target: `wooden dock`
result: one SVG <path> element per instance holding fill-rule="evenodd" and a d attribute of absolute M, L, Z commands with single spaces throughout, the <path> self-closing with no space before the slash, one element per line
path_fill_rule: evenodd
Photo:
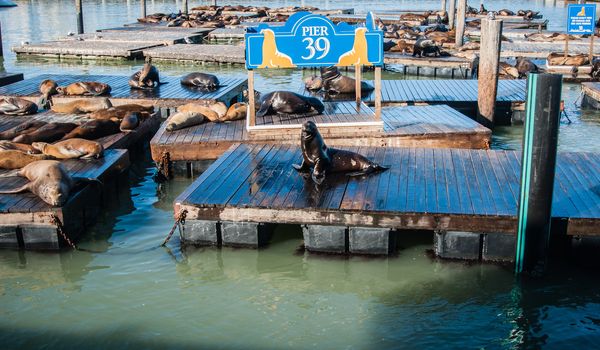
<path fill-rule="evenodd" d="M 3 86 L 11 84 L 20 81 L 24 79 L 24 77 L 22 73 L 16 73 L 0 72 L 0 86 Z"/>
<path fill-rule="evenodd" d="M 107 28 L 103 29 L 99 29 L 98 32 L 105 33 L 130 33 L 136 35 L 139 33 L 147 33 L 150 35 L 161 36 L 164 34 L 173 34 L 186 37 L 193 36 L 198 34 L 204 36 L 211 32 L 215 28 L 194 28 L 172 27 L 153 25 L 147 25 L 143 26 L 126 26 Z"/>
<path fill-rule="evenodd" d="M 29 192 L 17 194 L 0 194 L 0 248 L 10 248 L 54 250 L 69 246 L 58 233 L 56 224 L 52 223 L 52 217 L 56 216 L 61 222 L 69 239 L 76 242 L 81 233 L 94 222 L 100 211 L 103 191 L 107 190 L 110 182 L 129 167 L 129 159 L 127 150 L 107 150 L 103 158 L 91 160 L 67 160 L 62 162 L 72 176 L 99 180 L 104 186 L 93 183 L 86 185 L 76 193 L 72 193 L 67 203 L 62 207 L 53 207 L 45 203 L 35 195 Z M 26 183 L 26 178 L 16 177 L 0 178 L 0 190 L 7 190 L 16 188 Z M 0 175 L 7 172 L 2 170 Z"/>
<path fill-rule="evenodd" d="M 513 57 L 542 58 L 547 58 L 550 53 L 564 52 L 565 46 L 564 41 L 560 42 L 546 42 L 524 41 L 504 42 L 503 40 L 501 50 L 501 57 Z M 589 54 L 590 48 L 587 42 L 569 41 L 569 53 L 574 54 Z M 600 48 L 595 44 L 594 49 L 594 55 L 600 55 Z"/>
<path fill-rule="evenodd" d="M 46 79 L 55 80 L 60 87 L 78 81 L 95 81 L 109 84 L 113 90 L 107 96 L 114 105 L 132 103 L 168 108 L 174 107 L 191 102 L 208 102 L 221 101 L 227 103 L 236 100 L 247 86 L 247 79 L 219 77 L 222 87 L 212 92 L 193 89 L 180 85 L 180 77 L 161 76 L 161 80 L 166 83 L 151 91 L 131 89 L 128 84 L 129 76 L 97 75 L 69 75 L 43 74 L 0 88 L 0 97 L 10 97 L 15 96 L 24 97 L 36 103 L 40 95 L 38 90 L 40 82 Z M 71 100 L 85 98 L 97 98 L 95 97 L 75 97 L 57 95 L 53 97 L 56 101 L 64 102 Z"/>
<path fill-rule="evenodd" d="M 212 223 L 219 225 L 272 224 L 321 225 L 341 227 L 396 230 L 413 229 L 421 230 L 501 233 L 514 234 L 517 229 L 517 205 L 519 193 L 520 166 L 520 153 L 513 151 L 502 151 L 455 149 L 393 148 L 356 147 L 351 149 L 391 169 L 364 177 L 348 177 L 342 174 L 331 175 L 318 191 L 312 181 L 303 179 L 290 165 L 301 161 L 300 147 L 287 145 L 249 145 L 239 144 L 233 146 L 173 202 L 176 215 L 182 210 L 187 210 L 186 231 L 194 230 L 193 224 Z M 558 157 L 552 214 L 554 221 L 561 221 L 565 235 L 600 235 L 600 193 L 598 189 L 600 169 L 600 154 L 584 153 L 559 153 Z"/>
<path fill-rule="evenodd" d="M 38 56 L 60 58 L 93 59 L 105 58 L 112 59 L 121 59 L 128 60 L 142 57 L 142 50 L 156 45 L 151 43 L 129 42 L 109 42 L 87 41 L 69 41 L 64 40 L 60 41 L 51 41 L 32 44 L 28 44 L 11 48 L 18 55 Z"/>
<path fill-rule="evenodd" d="M 236 27 L 234 28 L 219 28 L 212 31 L 207 35 L 207 39 L 213 41 L 239 41 L 243 40 L 245 35 L 246 29 L 241 27 Z"/>
<path fill-rule="evenodd" d="M 596 109 L 600 109 L 600 83 L 596 82 L 585 82 L 581 84 L 583 96 L 583 104 Z"/>
<path fill-rule="evenodd" d="M 464 79 L 471 78 L 477 68 L 477 60 L 474 58 L 467 58 L 451 56 L 447 57 L 413 57 L 412 55 L 390 52 L 386 52 L 384 56 L 384 61 L 386 65 L 393 64 L 398 64 L 403 66 L 403 73 L 406 75 L 421 76 L 440 77 L 459 78 Z"/>
<path fill-rule="evenodd" d="M 120 31 L 88 33 L 61 37 L 57 40 L 66 41 L 78 41 L 97 42 L 101 44 L 112 42 L 119 43 L 125 42 L 130 43 L 138 43 L 148 47 L 157 46 L 172 45 L 189 41 L 200 43 L 205 34 L 201 32 L 197 33 L 182 33 L 171 31 L 160 32 L 159 36 L 155 31 L 133 30 L 127 31 Z"/>
<path fill-rule="evenodd" d="M 237 64 L 245 64 L 245 50 L 243 45 L 213 45 L 195 44 L 191 45 L 183 44 L 159 47 L 148 49 L 143 51 L 143 55 L 157 61 L 170 61 L 196 63 L 214 63 Z"/>
<path fill-rule="evenodd" d="M 442 105 L 428 106 L 384 107 L 382 111 L 383 131 L 375 132 L 357 132 L 351 137 L 343 135 L 323 135 L 330 145 L 350 146 L 359 145 L 365 146 L 400 147 L 420 146 L 425 147 L 445 147 L 488 148 L 491 136 L 491 131 L 450 107 Z M 173 132 L 165 132 L 166 123 L 164 123 L 150 142 L 152 157 L 155 161 L 160 161 L 164 152 L 168 153 L 172 161 L 194 161 L 219 158 L 232 144 L 241 143 L 298 144 L 300 131 L 294 134 L 276 138 L 267 135 L 249 137 L 244 120 L 227 123 L 207 123 Z M 294 120 L 297 124 L 307 118 Z"/>

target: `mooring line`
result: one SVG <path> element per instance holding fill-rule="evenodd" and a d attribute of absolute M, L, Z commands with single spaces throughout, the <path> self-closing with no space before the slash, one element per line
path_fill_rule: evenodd
<path fill-rule="evenodd" d="M 161 246 L 165 246 L 169 241 L 174 233 L 176 228 L 179 228 L 180 238 L 181 236 L 181 225 L 185 224 L 186 214 L 187 216 L 187 211 L 186 209 L 182 209 L 179 213 L 171 229 L 163 243 L 162 242 Z"/>

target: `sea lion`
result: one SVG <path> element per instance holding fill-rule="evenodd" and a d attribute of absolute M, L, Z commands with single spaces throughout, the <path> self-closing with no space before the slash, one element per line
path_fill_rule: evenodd
<path fill-rule="evenodd" d="M 0 192 L 4 194 L 18 193 L 26 191 L 30 191 L 39 197 L 45 202 L 50 205 L 59 207 L 64 205 L 67 201 L 71 190 L 74 186 L 75 182 L 61 163 L 55 160 L 38 160 L 27 165 L 16 173 L 19 176 L 25 177 L 30 181 L 25 185 L 13 190 L 5 191 Z"/>
<path fill-rule="evenodd" d="M 93 119 L 114 119 L 121 120 L 130 113 L 137 113 L 139 118 L 145 119 L 151 115 L 154 111 L 154 107 L 152 106 L 147 107 L 145 106 L 134 104 L 124 104 L 126 105 L 115 106 L 88 114 L 87 117 Z"/>
<path fill-rule="evenodd" d="M 323 104 L 319 99 L 312 97 L 307 97 L 288 91 L 274 91 L 263 96 L 260 101 L 260 108 L 255 116 L 262 117 L 269 114 L 297 114 L 301 115 L 314 114 L 322 114 L 325 108 Z"/>
<path fill-rule="evenodd" d="M 142 69 L 131 76 L 129 80 L 129 87 L 136 89 L 153 89 L 164 83 L 161 84 L 158 69 L 152 65 L 152 61 L 151 57 L 147 57 L 144 65 Z"/>
<path fill-rule="evenodd" d="M 81 114 L 94 112 L 105 109 L 110 108 L 112 104 L 108 98 L 104 98 L 100 99 L 81 99 L 59 104 L 55 103 L 51 106 L 51 110 L 58 113 L 73 114 Z"/>
<path fill-rule="evenodd" d="M 49 156 L 41 154 L 29 154 L 25 152 L 18 150 L 2 150 L 0 153 L 0 169 L 18 169 L 22 168 L 30 163 L 40 160 L 51 159 Z"/>
<path fill-rule="evenodd" d="M 104 149 L 102 145 L 98 142 L 79 138 L 74 138 L 72 139 L 66 140 L 51 144 L 43 142 L 34 142 L 31 146 L 36 150 L 47 156 L 48 156 L 58 159 L 74 159 L 78 158 L 85 159 L 98 158 L 102 157 Z"/>
<path fill-rule="evenodd" d="M 71 123 L 57 123 L 53 122 L 42 126 L 36 130 L 26 134 L 22 134 L 14 138 L 12 141 L 18 143 L 30 144 L 34 142 L 53 142 L 61 139 L 65 135 L 77 127 L 77 124 Z"/>
<path fill-rule="evenodd" d="M 57 89 L 58 93 L 69 96 L 98 96 L 107 94 L 111 92 L 111 87 L 107 84 L 98 82 L 83 81 L 79 82 L 75 82 L 70 84 L 65 87 L 58 87 Z"/>
<path fill-rule="evenodd" d="M 304 82 L 306 90 L 313 91 L 317 91 L 321 89 L 323 85 L 323 79 L 318 76 L 314 75 L 304 79 Z"/>
<path fill-rule="evenodd" d="M 584 65 L 589 63 L 589 59 L 587 54 L 569 54 L 565 59 L 564 53 L 550 53 L 547 58 L 548 65 L 554 65 L 579 66 Z"/>
<path fill-rule="evenodd" d="M 535 64 L 530 60 L 523 57 L 517 57 L 517 61 L 515 66 L 518 71 L 519 75 L 519 78 L 524 78 L 529 73 L 534 73 L 539 71 L 538 66 Z"/>
<path fill-rule="evenodd" d="M 119 123 L 112 120 L 98 120 L 94 119 L 86 122 L 79 126 L 75 128 L 70 132 L 63 136 L 61 140 L 66 140 L 74 138 L 79 138 L 91 140 L 97 139 L 106 136 L 115 134 L 120 132 L 119 127 Z"/>
<path fill-rule="evenodd" d="M 338 68 L 334 66 L 324 67 L 320 69 L 321 74 L 321 78 L 323 82 L 323 90 L 330 94 L 354 94 L 356 91 L 356 81 L 355 79 L 341 74 Z M 374 87 L 363 81 L 361 83 L 361 93 L 367 93 L 375 89 Z"/>
<path fill-rule="evenodd" d="M 177 108 L 177 113 L 198 113 L 204 116 L 208 120 L 212 122 L 217 122 L 220 118 L 219 114 L 207 106 L 194 103 L 188 103 Z"/>
<path fill-rule="evenodd" d="M 247 112 L 247 103 L 237 102 L 229 107 L 228 111 L 224 117 L 219 120 L 223 122 L 239 120 L 246 118 Z"/>
<path fill-rule="evenodd" d="M 499 62 L 499 66 L 498 71 L 500 77 L 506 79 L 515 79 L 519 78 L 519 72 L 517 68 L 505 62 Z"/>
<path fill-rule="evenodd" d="M 174 131 L 193 126 L 203 123 L 206 118 L 202 113 L 193 111 L 189 111 L 187 112 L 178 112 L 172 116 L 168 119 L 167 124 L 165 130 L 169 132 Z"/>
<path fill-rule="evenodd" d="M 436 45 L 434 41 L 430 39 L 421 38 L 416 41 L 413 47 L 413 57 L 417 56 L 421 57 L 425 57 L 432 54 L 435 56 L 440 56 L 440 48 Z"/>
<path fill-rule="evenodd" d="M 216 89 L 221 85 L 218 79 L 215 75 L 203 73 L 196 72 L 188 74 L 181 78 L 181 84 L 184 85 L 203 89 L 212 90 Z"/>
<path fill-rule="evenodd" d="M 35 131 L 42 126 L 46 125 L 46 122 L 35 120 L 26 121 L 21 123 L 14 127 L 6 130 L 0 133 L 0 140 L 11 140 L 20 135 L 29 133 Z"/>
<path fill-rule="evenodd" d="M 119 128 L 121 132 L 130 132 L 136 129 L 140 123 L 140 119 L 137 112 L 129 112 L 121 121 L 119 125 Z"/>
<path fill-rule="evenodd" d="M 315 183 L 320 184 L 324 181 L 328 173 L 347 173 L 348 176 L 355 176 L 364 175 L 375 172 L 389 169 L 373 162 L 361 155 L 350 151 L 336 149 L 327 147 L 315 123 L 311 121 L 307 121 L 302 125 L 301 142 L 301 146 L 303 158 L 302 163 L 293 165 L 294 169 L 302 173 L 310 173 L 312 167 L 314 167 L 311 174 L 311 178 Z"/>
<path fill-rule="evenodd" d="M 9 97 L 7 98 L 0 99 L 0 114 L 11 115 L 28 115 L 37 113 L 38 107 L 35 103 L 19 97 Z"/>
<path fill-rule="evenodd" d="M 40 153 L 30 145 L 27 144 L 17 143 L 11 141 L 5 140 L 1 140 L 0 143 L 0 150 L 14 150 L 32 154 Z"/>
<path fill-rule="evenodd" d="M 516 14 L 512 11 L 507 9 L 504 9 L 497 11 L 497 14 L 501 16 L 513 16 Z"/>
<path fill-rule="evenodd" d="M 388 51 L 393 52 L 399 52 L 403 54 L 412 53 L 413 51 L 413 44 L 408 43 L 404 40 L 400 40 L 395 43 L 395 45 Z"/>
<path fill-rule="evenodd" d="M 38 104 L 41 108 L 46 109 L 50 108 L 51 100 L 51 96 L 58 94 L 57 90 L 58 86 L 56 82 L 50 79 L 46 79 L 40 83 L 39 89 L 41 96 Z"/>

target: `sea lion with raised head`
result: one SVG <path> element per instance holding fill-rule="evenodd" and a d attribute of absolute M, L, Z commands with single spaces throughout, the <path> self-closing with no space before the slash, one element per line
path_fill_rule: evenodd
<path fill-rule="evenodd" d="M 247 112 L 247 104 L 242 102 L 237 102 L 229 107 L 228 111 L 224 117 L 219 120 L 223 122 L 239 120 L 246 118 Z"/>
<path fill-rule="evenodd" d="M 312 115 L 324 113 L 323 112 L 325 108 L 322 102 L 318 98 L 304 96 L 288 91 L 274 91 L 263 96 L 260 101 L 260 108 L 256 114 L 256 116 L 261 117 L 271 114 L 279 114 Z"/>
<path fill-rule="evenodd" d="M 28 115 L 37 113 L 38 107 L 35 103 L 19 97 L 9 97 L 0 99 L 0 114 L 11 115 Z"/>
<path fill-rule="evenodd" d="M 52 144 L 41 142 L 33 142 L 32 147 L 43 154 L 58 159 L 75 159 L 79 158 L 84 159 L 99 158 L 103 156 L 104 147 L 99 142 L 78 138 L 71 139 L 60 141 Z"/>
<path fill-rule="evenodd" d="M 46 79 L 40 83 L 39 89 L 41 96 L 38 104 L 41 108 L 46 109 L 50 108 L 51 102 L 51 96 L 58 94 L 57 90 L 58 86 L 56 82 L 50 79 Z"/>
<path fill-rule="evenodd" d="M 315 183 L 321 184 L 329 173 L 347 173 L 348 176 L 357 176 L 369 174 L 375 172 L 387 170 L 388 168 L 375 163 L 363 156 L 354 152 L 327 147 L 315 123 L 311 121 L 307 121 L 302 125 L 301 142 L 301 146 L 303 159 L 301 164 L 294 164 L 293 167 L 299 172 L 309 174 Z M 311 167 L 313 168 L 311 174 Z"/>
<path fill-rule="evenodd" d="M 26 134 L 22 134 L 11 140 L 14 142 L 21 143 L 30 144 L 34 142 L 53 142 L 61 139 L 65 135 L 77 127 L 77 124 L 71 123 L 59 123 L 51 122 L 44 125 L 34 131 L 30 132 Z"/>
<path fill-rule="evenodd" d="M 119 127 L 119 122 L 111 120 L 98 120 L 94 119 L 86 122 L 79 126 L 75 128 L 70 132 L 64 136 L 63 136 L 61 140 L 66 140 L 74 138 L 80 138 L 90 140 L 92 140 L 111 135 L 115 134 L 120 132 Z"/>
<path fill-rule="evenodd" d="M 103 98 L 101 99 L 81 99 L 68 102 L 64 103 L 55 103 L 51 105 L 51 110 L 58 113 L 73 114 L 82 114 L 94 112 L 105 109 L 109 108 L 113 105 L 108 98 Z"/>
<path fill-rule="evenodd" d="M 107 84 L 98 82 L 83 81 L 79 82 L 75 82 L 70 84 L 65 87 L 58 87 L 57 89 L 58 93 L 69 96 L 98 96 L 107 94 L 111 92 L 111 87 Z"/>
<path fill-rule="evenodd" d="M 22 168 L 27 165 L 38 160 L 51 159 L 49 156 L 41 154 L 29 154 L 25 152 L 18 150 L 2 150 L 0 153 L 0 169 L 18 169 Z"/>
<path fill-rule="evenodd" d="M 139 126 L 140 122 L 140 118 L 137 112 L 129 112 L 121 121 L 119 125 L 119 128 L 121 132 L 130 132 L 134 130 Z"/>
<path fill-rule="evenodd" d="M 199 89 L 213 90 L 217 89 L 220 85 L 219 79 L 215 75 L 197 72 L 196 72 L 185 75 L 185 76 L 181 78 L 181 84 L 187 86 L 201 88 Z"/>
<path fill-rule="evenodd" d="M 165 128 L 166 132 L 170 132 L 193 126 L 201 124 L 206 120 L 205 116 L 202 113 L 194 111 L 190 111 L 186 112 L 178 112 L 172 116 L 167 120 L 167 124 Z"/>
<path fill-rule="evenodd" d="M 158 69 L 152 65 L 152 61 L 151 57 L 147 57 L 144 65 L 142 69 L 131 76 L 129 80 L 129 87 L 136 89 L 153 89 L 164 83 L 161 84 Z"/>
<path fill-rule="evenodd" d="M 356 81 L 355 79 L 341 74 L 338 68 L 334 66 L 324 67 L 320 69 L 321 74 L 321 78 L 323 82 L 323 90 L 330 94 L 355 94 L 356 90 Z M 367 93 L 375 89 L 374 87 L 363 81 L 361 83 L 361 93 Z"/>
<path fill-rule="evenodd" d="M 35 120 L 31 120 L 29 121 L 25 121 L 19 124 L 12 128 L 6 130 L 0 133 L 0 140 L 11 140 L 20 135 L 29 133 L 35 131 L 46 124 L 46 122 Z"/>

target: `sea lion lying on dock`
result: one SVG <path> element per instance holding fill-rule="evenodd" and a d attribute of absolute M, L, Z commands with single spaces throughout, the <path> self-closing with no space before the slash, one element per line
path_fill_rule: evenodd
<path fill-rule="evenodd" d="M 58 113 L 73 114 L 82 114 L 94 112 L 105 109 L 109 108 L 113 105 L 108 98 L 103 98 L 101 99 L 84 99 L 76 100 L 64 103 L 55 103 L 51 105 L 51 110 Z"/>
<path fill-rule="evenodd" d="M 413 52 L 412 56 L 425 57 L 432 54 L 439 57 L 441 52 L 439 47 L 435 44 L 434 40 L 421 38 L 416 41 L 413 47 Z"/>
<path fill-rule="evenodd" d="M 47 156 L 48 156 L 58 159 L 86 159 L 99 158 L 103 156 L 104 148 L 99 142 L 78 138 L 75 138 L 57 142 L 53 144 L 42 142 L 34 142 L 31 146 L 36 150 Z"/>
<path fill-rule="evenodd" d="M 26 134 L 22 134 L 14 138 L 12 141 L 18 143 L 31 144 L 34 142 L 53 142 L 59 140 L 71 131 L 77 127 L 77 124 L 71 123 L 58 123 L 52 122 L 44 125 L 34 131 L 30 132 Z"/>
<path fill-rule="evenodd" d="M 301 142 L 301 146 L 303 159 L 301 164 L 294 164 L 293 167 L 299 172 L 311 177 L 315 183 L 320 184 L 324 181 L 329 173 L 347 173 L 348 176 L 357 176 L 369 174 L 375 172 L 389 169 L 373 162 L 361 155 L 350 151 L 336 149 L 327 147 L 315 123 L 311 121 L 307 121 L 302 125 Z M 311 174 L 311 167 L 313 168 Z"/>
<path fill-rule="evenodd" d="M 29 133 L 35 131 L 46 124 L 46 122 L 35 120 L 28 120 L 30 121 L 25 121 L 19 124 L 12 128 L 6 130 L 0 133 L 0 140 L 11 140 L 20 135 Z"/>
<path fill-rule="evenodd" d="M 430 14 L 431 13 L 427 12 L 423 14 L 411 13 L 405 13 L 400 15 L 399 18 L 401 21 L 405 21 L 418 22 L 421 24 L 426 24 L 428 20 L 428 18 Z"/>
<path fill-rule="evenodd" d="M 41 96 L 38 104 L 40 108 L 47 109 L 51 106 L 51 96 L 58 94 L 57 90 L 58 86 L 56 82 L 52 80 L 46 79 L 40 83 L 39 89 Z"/>
<path fill-rule="evenodd" d="M 37 113 L 38 107 L 35 103 L 19 97 L 9 97 L 0 99 L 0 114 L 11 115 L 28 115 Z"/>
<path fill-rule="evenodd" d="M 95 119 L 112 119 L 121 120 L 131 113 L 137 113 L 142 120 L 148 118 L 154 111 L 154 106 L 145 106 L 134 104 L 126 104 L 124 105 L 114 106 L 109 108 L 96 111 L 87 115 L 88 118 Z"/>
<path fill-rule="evenodd" d="M 140 118 L 137 112 L 129 112 L 120 122 L 119 126 L 119 130 L 122 132 L 130 132 L 134 130 L 139 126 L 140 122 Z"/>
<path fill-rule="evenodd" d="M 196 72 L 185 75 L 185 76 L 181 78 L 181 84 L 187 86 L 199 88 L 209 90 L 213 90 L 217 89 L 220 85 L 219 79 L 215 75 L 197 72 Z"/>
<path fill-rule="evenodd" d="M 92 140 L 111 135 L 115 134 L 120 132 L 119 127 L 120 123 L 112 120 L 99 120 L 95 119 L 86 122 L 82 124 L 73 129 L 67 134 L 63 136 L 61 140 L 66 140 L 74 138 L 80 138 L 90 140 Z"/>
<path fill-rule="evenodd" d="M 33 154 L 40 153 L 30 145 L 28 144 L 16 143 L 11 141 L 5 140 L 1 140 L 0 143 L 0 150 L 13 150 L 20 151 L 26 153 Z"/>
<path fill-rule="evenodd" d="M 564 53 L 552 53 L 547 56 L 548 65 L 556 65 L 575 66 L 579 66 L 589 64 L 589 58 L 587 54 L 571 54 L 566 57 L 565 58 Z"/>
<path fill-rule="evenodd" d="M 263 96 L 260 101 L 260 109 L 257 111 L 256 116 L 261 117 L 272 114 L 278 114 L 311 115 L 324 113 L 323 112 L 325 108 L 323 104 L 319 99 L 312 97 L 307 97 L 288 91 L 274 91 Z"/>
<path fill-rule="evenodd" d="M 50 157 L 46 155 L 40 154 L 29 154 L 19 150 L 2 150 L 0 153 L 0 169 L 19 169 L 31 163 L 39 160 L 50 159 Z"/>
<path fill-rule="evenodd" d="M 152 58 L 148 56 L 142 69 L 131 76 L 128 83 L 131 88 L 138 89 L 153 89 L 157 87 L 162 84 L 160 80 L 158 69 L 152 65 Z"/>
<path fill-rule="evenodd" d="M 523 16 L 524 18 L 529 20 L 535 18 L 539 13 L 540 12 L 529 10 L 518 10 L 517 13 L 518 16 Z"/>
<path fill-rule="evenodd" d="M 208 105 L 196 103 L 189 103 L 178 107 L 177 111 L 182 113 L 189 112 L 193 112 L 202 114 L 205 118 L 212 122 L 219 122 L 226 114 L 228 110 L 226 106 L 223 102 L 216 102 Z"/>
<path fill-rule="evenodd" d="M 97 82 L 84 81 L 80 82 L 75 82 L 70 84 L 65 87 L 57 87 L 56 89 L 59 94 L 70 96 L 99 96 L 108 94 L 111 92 L 111 88 L 108 84 Z"/>
<path fill-rule="evenodd" d="M 170 132 L 197 125 L 202 124 L 206 119 L 202 113 L 194 111 L 190 111 L 186 112 L 178 112 L 169 118 L 166 125 L 165 130 L 168 132 Z"/>
<path fill-rule="evenodd" d="M 320 70 L 323 88 L 324 91 L 329 94 L 356 94 L 356 81 L 355 79 L 341 74 L 338 68 L 334 66 L 322 67 Z M 361 93 L 367 93 L 375 89 L 374 87 L 367 83 L 368 82 L 361 81 Z"/>
<path fill-rule="evenodd" d="M 546 35 L 546 34 L 539 33 L 525 34 L 524 36 L 528 41 L 543 42 L 549 42 L 562 41 L 571 40 L 580 40 L 580 37 L 563 33 L 554 32 L 554 33 Z"/>
<path fill-rule="evenodd" d="M 504 16 L 513 16 L 516 14 L 512 11 L 507 9 L 502 9 L 498 11 L 496 11 L 497 15 Z"/>
<path fill-rule="evenodd" d="M 499 62 L 499 66 L 498 73 L 500 78 L 503 79 L 515 79 L 519 78 L 519 72 L 517 68 L 506 62 Z"/>
<path fill-rule="evenodd" d="M 392 47 L 388 50 L 391 52 L 398 52 L 404 54 L 412 54 L 413 52 L 413 48 L 414 44 L 409 43 L 404 40 L 400 40 L 395 43 L 395 46 Z"/>
<path fill-rule="evenodd" d="M 237 102 L 229 107 L 228 111 L 224 117 L 219 120 L 223 122 L 239 120 L 246 118 L 247 112 L 247 104 L 242 102 Z"/>

